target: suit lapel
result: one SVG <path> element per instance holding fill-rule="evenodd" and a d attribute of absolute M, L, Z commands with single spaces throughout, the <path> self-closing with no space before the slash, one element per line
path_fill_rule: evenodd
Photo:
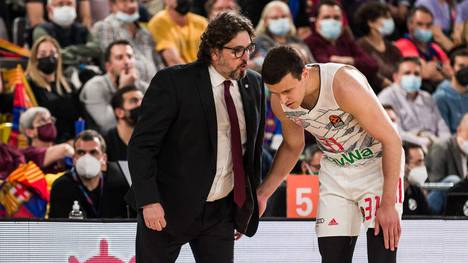
<path fill-rule="evenodd" d="M 209 75 L 208 67 L 200 63 L 201 70 L 199 72 L 199 78 L 196 82 L 197 89 L 198 89 L 202 106 L 205 113 L 205 120 L 206 120 L 213 153 L 213 163 L 216 168 L 217 144 L 217 122 L 216 113 L 212 88 L 211 81 Z"/>
<path fill-rule="evenodd" d="M 256 122 L 257 124 L 256 117 L 257 115 L 255 111 L 255 104 L 251 94 L 250 89 L 252 89 L 255 87 L 249 83 L 247 76 L 238 81 L 239 92 L 240 92 L 243 105 L 247 136 L 247 143 L 248 151 L 249 146 L 253 145 L 253 140 L 255 137 L 256 131 L 255 133 Z"/>

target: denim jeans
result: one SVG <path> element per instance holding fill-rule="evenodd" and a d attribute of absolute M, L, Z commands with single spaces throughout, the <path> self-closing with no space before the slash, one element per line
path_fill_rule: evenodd
<path fill-rule="evenodd" d="M 428 195 L 428 202 L 430 209 L 431 209 L 433 214 L 439 215 L 443 213 L 445 209 L 445 205 L 447 196 L 447 191 L 436 190 L 432 190 Z M 439 182 L 447 183 L 451 182 L 455 184 L 461 180 L 459 176 L 455 175 L 449 175 Z"/>

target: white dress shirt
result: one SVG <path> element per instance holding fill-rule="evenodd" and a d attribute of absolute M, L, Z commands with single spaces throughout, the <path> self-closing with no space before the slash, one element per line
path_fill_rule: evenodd
<path fill-rule="evenodd" d="M 234 181 L 232 155 L 231 146 L 231 135 L 229 117 L 226 106 L 224 96 L 224 87 L 223 83 L 226 79 L 219 73 L 216 70 L 213 66 L 209 66 L 209 74 L 212 86 L 217 122 L 217 153 L 216 174 L 208 196 L 206 201 L 214 201 L 226 197 L 234 188 Z M 239 124 L 242 147 L 242 152 L 245 152 L 245 146 L 247 138 L 244 111 L 237 81 L 231 80 L 232 84 L 230 88 L 230 93 L 235 105 Z"/>

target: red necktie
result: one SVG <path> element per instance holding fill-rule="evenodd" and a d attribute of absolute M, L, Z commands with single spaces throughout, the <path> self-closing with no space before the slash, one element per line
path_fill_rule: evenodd
<path fill-rule="evenodd" d="M 246 198 L 245 181 L 242 152 L 241 139 L 238 118 L 236 110 L 235 105 L 232 98 L 230 93 L 230 89 L 231 81 L 227 80 L 223 82 L 224 86 L 224 97 L 229 117 L 230 126 L 231 134 L 231 148 L 233 165 L 234 179 L 234 202 L 239 206 L 237 207 L 242 207 Z"/>

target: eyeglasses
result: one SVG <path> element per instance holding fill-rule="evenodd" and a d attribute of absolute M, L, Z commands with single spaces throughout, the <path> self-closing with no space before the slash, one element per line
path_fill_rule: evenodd
<path fill-rule="evenodd" d="M 245 47 L 240 46 L 234 47 L 223 47 L 224 49 L 228 49 L 232 51 L 232 52 L 236 58 L 241 58 L 246 53 L 244 52 L 248 51 L 250 55 L 252 53 L 255 51 L 255 43 L 251 43 L 249 46 Z"/>

